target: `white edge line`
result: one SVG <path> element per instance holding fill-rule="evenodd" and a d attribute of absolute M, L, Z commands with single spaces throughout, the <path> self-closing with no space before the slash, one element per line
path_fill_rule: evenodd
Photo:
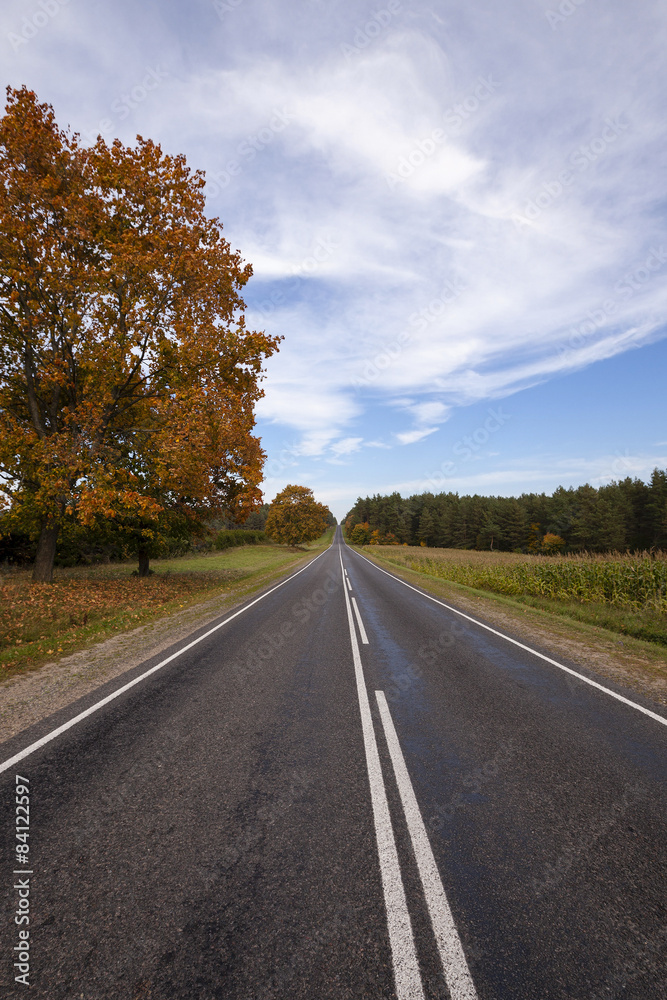
<path fill-rule="evenodd" d="M 660 723 L 667 726 L 667 718 L 657 714 L 593 680 L 493 628 L 426 593 L 378 566 L 371 560 L 356 553 L 376 569 L 424 597 L 499 637 L 560 669 L 617 700 L 639 711 Z"/>
<path fill-rule="evenodd" d="M 369 642 L 363 623 L 357 604 L 356 600 L 353 596 L 351 599 L 354 610 L 358 624 L 360 632 L 361 638 L 363 644 L 369 644 Z"/>
<path fill-rule="evenodd" d="M 410 918 L 408 910 L 378 751 L 349 597 L 343 587 L 346 606 L 361 718 L 362 729 L 381 876 L 393 964 L 396 989 L 398 1000 L 425 1000 Z M 340 552 L 341 571 L 345 571 Z"/>
<path fill-rule="evenodd" d="M 430 917 L 451 999 L 456 1000 L 477 1000 L 477 995 L 464 952 L 428 837 L 384 692 L 375 691 L 386 739 L 421 880 Z"/>
<path fill-rule="evenodd" d="M 121 695 L 208 637 L 238 616 L 306 570 L 329 549 L 326 549 L 304 567 L 221 622 L 150 669 L 126 684 L 26 748 L 0 765 L 0 773 L 4 772 L 72 727 Z"/>

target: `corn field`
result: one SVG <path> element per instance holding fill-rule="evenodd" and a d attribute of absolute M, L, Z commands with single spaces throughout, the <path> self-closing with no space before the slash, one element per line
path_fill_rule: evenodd
<path fill-rule="evenodd" d="M 622 609 L 643 610 L 667 614 L 667 553 L 617 554 L 591 555 L 583 554 L 547 557 L 447 549 L 410 549 L 377 545 L 377 554 L 398 565 L 474 588 L 511 596 L 531 595 L 559 601 L 606 604 Z"/>

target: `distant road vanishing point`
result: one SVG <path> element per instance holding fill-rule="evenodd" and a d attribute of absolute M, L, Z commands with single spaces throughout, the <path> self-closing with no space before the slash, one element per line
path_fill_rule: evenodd
<path fill-rule="evenodd" d="M 20 926 L 14 920 L 18 879 L 30 879 L 30 999 L 141 1000 L 377 1000 L 656 1000 L 667 995 L 666 721 L 661 709 L 636 695 L 599 681 L 457 611 L 376 566 L 344 543 L 339 527 L 330 548 L 299 570 L 155 657 L 2 745 L 2 833 L 6 912 L 0 979 L 2 997 L 28 996 L 13 964 Z M 16 859 L 16 775 L 29 784 L 30 816 L 29 867 Z"/>

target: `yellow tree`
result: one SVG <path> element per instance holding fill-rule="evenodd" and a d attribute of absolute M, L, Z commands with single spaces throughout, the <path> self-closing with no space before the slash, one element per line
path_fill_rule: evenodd
<path fill-rule="evenodd" d="M 159 146 L 138 136 L 135 148 L 98 140 L 93 149 L 82 149 L 77 136 L 58 129 L 51 106 L 39 104 L 33 91 L 8 89 L 7 110 L 0 122 L 0 463 L 6 524 L 28 528 L 39 537 L 34 580 L 50 580 L 59 529 L 68 516 L 87 524 L 103 518 L 138 525 L 147 538 L 170 510 L 196 518 L 218 511 L 244 518 L 259 501 L 263 453 L 252 431 L 264 359 L 276 350 L 279 339 L 246 330 L 240 293 L 253 271 L 222 237 L 220 220 L 205 217 L 204 175 L 189 170 L 183 156 L 166 156 Z"/>
<path fill-rule="evenodd" d="M 265 529 L 270 538 L 280 543 L 293 546 L 314 540 L 322 535 L 326 528 L 330 516 L 328 508 L 324 505 L 315 501 L 312 490 L 306 487 L 297 485 L 288 485 L 276 497 L 270 506 Z"/>
<path fill-rule="evenodd" d="M 371 530 L 368 522 L 356 524 L 349 535 L 350 544 L 361 545 L 369 544 L 371 537 Z"/>
<path fill-rule="evenodd" d="M 565 539 L 558 535 L 547 531 L 541 542 L 540 551 L 547 555 L 555 555 L 559 554 L 566 544 Z"/>

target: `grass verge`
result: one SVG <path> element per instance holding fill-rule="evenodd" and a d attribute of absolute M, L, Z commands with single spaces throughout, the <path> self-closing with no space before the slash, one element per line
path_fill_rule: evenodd
<path fill-rule="evenodd" d="M 667 704 L 667 647 L 607 627 L 609 608 L 598 609 L 573 605 L 528 596 L 522 599 L 472 587 L 408 567 L 378 551 L 381 547 L 363 547 L 363 555 L 383 566 L 399 577 L 421 588 L 464 612 L 506 632 L 558 659 L 563 657 L 595 673 L 641 692 L 662 704 Z"/>
<path fill-rule="evenodd" d="M 295 563 L 323 549 L 331 542 L 332 529 L 315 542 L 298 549 L 272 545 L 245 546 L 208 554 L 153 561 L 153 575 L 145 578 L 132 577 L 135 565 L 127 563 L 56 570 L 53 584 L 32 584 L 29 570 L 5 572 L 0 578 L 0 680 L 27 672 L 112 636 L 189 607 L 217 594 L 224 595 L 227 600 L 240 600 L 284 574 Z"/>
<path fill-rule="evenodd" d="M 488 594 L 501 595 L 547 612 L 594 625 L 627 636 L 667 646 L 667 559 L 664 554 L 618 555 L 580 555 L 560 557 L 543 557 L 509 553 L 432 549 L 411 549 L 378 546 L 366 550 L 395 565 Z"/>

